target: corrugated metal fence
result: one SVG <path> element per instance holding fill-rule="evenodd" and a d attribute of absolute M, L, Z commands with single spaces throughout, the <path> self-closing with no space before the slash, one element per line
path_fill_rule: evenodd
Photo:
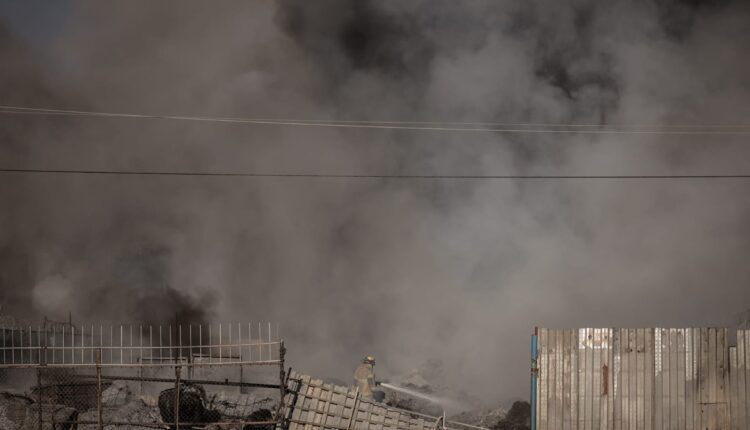
<path fill-rule="evenodd" d="M 730 348 L 729 352 L 730 368 L 730 414 L 732 421 L 732 429 L 750 429 L 750 330 L 739 330 L 737 333 L 737 346 Z"/>
<path fill-rule="evenodd" d="M 738 331 L 738 347 L 729 348 L 726 328 L 656 328 L 634 329 L 585 328 L 572 330 L 538 329 L 536 396 L 536 428 L 542 430 L 554 429 L 607 430 L 611 429 L 676 430 L 750 429 L 748 417 L 748 390 L 750 386 L 750 331 Z"/>

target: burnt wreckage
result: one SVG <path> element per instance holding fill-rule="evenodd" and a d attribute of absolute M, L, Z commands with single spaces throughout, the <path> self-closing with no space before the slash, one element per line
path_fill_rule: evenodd
<path fill-rule="evenodd" d="M 195 326 L 85 326 L 69 324 L 45 324 L 38 326 L 17 323 L 0 327 L 0 428 L 10 430 L 52 429 L 56 430 L 133 429 L 200 429 L 286 430 L 334 428 L 342 430 L 432 430 L 449 427 L 466 430 L 483 428 L 448 421 L 442 416 L 425 415 L 392 407 L 362 398 L 355 388 L 332 385 L 285 369 L 285 346 L 270 324 L 226 324 Z"/>

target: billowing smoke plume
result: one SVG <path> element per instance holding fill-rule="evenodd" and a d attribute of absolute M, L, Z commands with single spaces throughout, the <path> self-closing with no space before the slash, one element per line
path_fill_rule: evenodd
<path fill-rule="evenodd" d="M 526 395 L 528 373 L 528 337 L 534 326 L 628 326 L 725 324 L 750 303 L 750 182 L 743 180 L 436 180 L 160 177 L 117 177 L 4 174 L 0 179 L 0 285 L 4 309 L 28 315 L 133 321 L 267 320 L 280 322 L 295 368 L 346 380 L 360 356 L 377 355 L 381 374 L 401 372 L 432 356 L 443 360 L 451 383 L 494 400 Z M 434 1 L 130 1 L 126 2 L 72 1 L 59 32 L 31 46 L 5 28 L 0 33 L 0 93 L 2 104 L 158 114 L 325 119 L 467 121 L 610 124 L 743 124 L 749 116 L 750 62 L 745 41 L 750 11 L 742 1 Z M 744 136 L 584 135 L 462 133 L 257 126 L 141 120 L 0 115 L 0 163 L 3 167 L 362 174 L 702 174 L 750 173 L 750 149 Z"/>

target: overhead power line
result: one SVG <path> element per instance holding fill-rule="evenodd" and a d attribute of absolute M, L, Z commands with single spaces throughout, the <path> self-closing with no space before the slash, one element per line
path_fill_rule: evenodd
<path fill-rule="evenodd" d="M 352 121 L 330 120 L 246 118 L 162 115 L 105 112 L 40 108 L 0 105 L 0 114 L 117 118 L 164 120 L 260 125 L 303 127 L 321 127 L 355 129 L 374 129 L 449 132 L 485 132 L 508 133 L 564 134 L 653 135 L 750 135 L 750 126 L 738 125 L 667 125 L 663 126 L 627 125 L 563 124 L 518 123 L 424 122 L 389 121 Z"/>
<path fill-rule="evenodd" d="M 750 179 L 750 174 L 703 174 L 665 175 L 535 175 L 514 174 L 510 175 L 459 175 L 425 174 L 339 174 L 317 173 L 278 173 L 244 172 L 209 172 L 110 170 L 72 169 L 41 169 L 19 168 L 0 168 L 0 174 L 51 174 L 86 175 L 141 176 L 170 176 L 193 177 L 221 177 L 278 178 L 365 179 L 414 179 L 479 180 L 522 179 L 580 179 L 585 180 L 608 179 L 744 179 Z"/>

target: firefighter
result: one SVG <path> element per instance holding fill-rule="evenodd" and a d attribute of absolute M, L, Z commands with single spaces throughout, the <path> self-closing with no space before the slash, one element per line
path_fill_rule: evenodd
<path fill-rule="evenodd" d="M 361 364 L 356 369 L 353 376 L 355 385 L 359 390 L 359 395 L 364 399 L 382 401 L 385 396 L 383 392 L 379 390 L 375 390 L 375 387 L 379 385 L 379 383 L 375 381 L 374 369 L 373 368 L 375 364 L 375 358 L 371 356 L 368 356 L 363 359 Z"/>

